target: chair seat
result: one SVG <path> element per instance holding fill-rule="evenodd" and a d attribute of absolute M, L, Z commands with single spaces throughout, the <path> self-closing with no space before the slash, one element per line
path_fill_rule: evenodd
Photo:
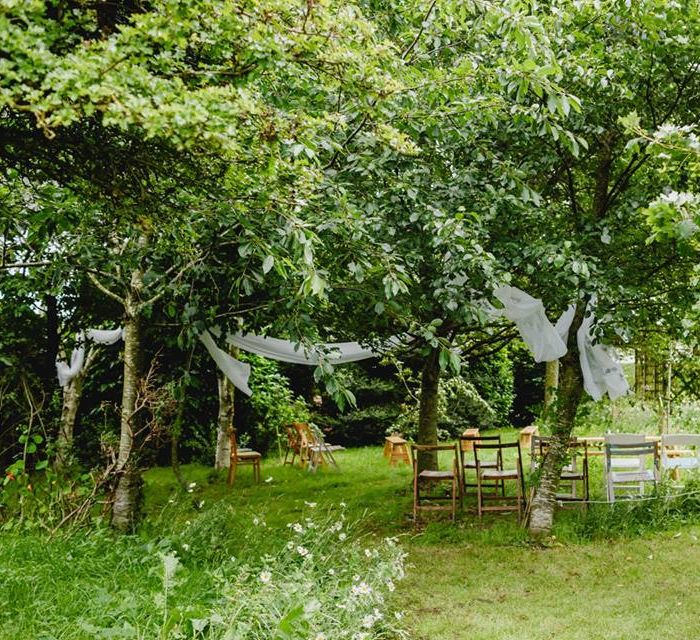
<path fill-rule="evenodd" d="M 582 472 L 568 471 L 564 470 L 559 477 L 563 480 L 583 480 L 586 478 Z"/>
<path fill-rule="evenodd" d="M 485 470 L 480 473 L 482 479 L 515 479 L 519 478 L 519 472 L 515 469 L 504 469 L 500 470 L 497 469 Z"/>
<path fill-rule="evenodd" d="M 692 469 L 696 469 L 700 468 L 700 462 L 697 458 L 693 457 L 694 458 L 674 458 L 665 460 L 662 464 L 664 469 L 683 469 L 687 470 Z"/>
<path fill-rule="evenodd" d="M 655 481 L 655 476 L 653 470 L 639 470 L 641 471 L 618 472 L 611 472 L 611 478 L 613 483 L 634 482 L 638 482 Z"/>
<path fill-rule="evenodd" d="M 454 472 L 450 471 L 424 470 L 419 473 L 419 478 L 432 479 L 450 479 L 454 478 Z"/>
<path fill-rule="evenodd" d="M 235 457 L 236 460 L 251 460 L 261 458 L 261 454 L 259 452 L 251 451 L 238 451 Z"/>

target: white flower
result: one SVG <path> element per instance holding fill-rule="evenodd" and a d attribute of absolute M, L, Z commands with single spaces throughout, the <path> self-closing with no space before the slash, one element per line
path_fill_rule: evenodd
<path fill-rule="evenodd" d="M 315 639 L 313 640 L 326 640 L 326 636 L 323 632 L 319 632 L 315 637 Z"/>
<path fill-rule="evenodd" d="M 363 627 L 368 629 L 372 627 L 373 626 L 375 622 L 375 617 L 371 614 L 367 614 L 369 615 L 364 616 L 361 623 Z"/>
<path fill-rule="evenodd" d="M 404 614 L 402 612 L 398 611 L 397 610 L 394 614 L 394 615 L 397 620 L 401 620 L 402 619 Z"/>
<path fill-rule="evenodd" d="M 253 517 L 253 522 L 254 526 L 258 526 L 260 521 L 259 520 L 256 516 L 254 519 Z"/>
<path fill-rule="evenodd" d="M 185 551 L 189 551 L 190 547 L 188 544 L 184 543 L 182 545 L 182 549 Z"/>
<path fill-rule="evenodd" d="M 347 537 L 347 536 L 344 532 L 339 534 L 339 539 L 340 541 L 344 541 Z"/>
<path fill-rule="evenodd" d="M 294 547 L 294 543 L 290 541 L 290 542 L 287 543 L 287 549 L 292 550 Z"/>
<path fill-rule="evenodd" d="M 369 596 L 372 592 L 372 588 L 365 582 L 363 581 L 358 584 L 352 586 L 351 591 L 352 595 L 357 596 Z"/>
<path fill-rule="evenodd" d="M 194 489 L 197 485 L 197 483 L 195 482 L 193 482 L 188 485 L 188 489 Z"/>
<path fill-rule="evenodd" d="M 294 523 L 293 527 L 292 527 L 295 533 L 299 534 L 303 534 L 304 530 L 301 524 L 299 523 Z"/>
<path fill-rule="evenodd" d="M 387 580 L 386 585 L 389 592 L 394 592 L 395 588 L 395 586 L 392 580 Z"/>
<path fill-rule="evenodd" d="M 296 549 L 297 553 L 303 557 L 305 557 L 309 556 L 309 550 L 304 547 L 300 545 Z"/>
<path fill-rule="evenodd" d="M 370 636 L 365 632 L 357 632 L 352 636 L 352 640 L 365 640 Z"/>
<path fill-rule="evenodd" d="M 335 570 L 332 568 L 331 567 L 328 571 L 328 574 L 332 576 L 335 575 Z"/>
<path fill-rule="evenodd" d="M 271 477 L 269 477 L 265 479 L 265 483 L 271 483 L 273 480 L 273 478 Z"/>
<path fill-rule="evenodd" d="M 265 583 L 269 583 L 272 577 L 270 572 L 266 570 L 264 570 L 259 574 L 259 578 L 261 582 Z"/>
<path fill-rule="evenodd" d="M 312 502 L 304 501 L 306 506 L 307 506 L 310 508 L 314 508 L 318 505 L 317 504 L 316 502 Z"/>
<path fill-rule="evenodd" d="M 347 507 L 347 504 L 344 502 L 340 502 L 339 505 L 342 509 L 343 508 Z"/>

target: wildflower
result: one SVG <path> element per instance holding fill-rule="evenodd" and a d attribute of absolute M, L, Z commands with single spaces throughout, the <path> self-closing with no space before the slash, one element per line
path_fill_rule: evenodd
<path fill-rule="evenodd" d="M 261 582 L 265 583 L 269 583 L 272 577 L 270 572 L 266 570 L 264 570 L 259 574 L 259 578 Z"/>
<path fill-rule="evenodd" d="M 339 505 L 342 508 L 346 508 L 347 506 L 348 505 L 344 502 L 340 502 Z"/>
<path fill-rule="evenodd" d="M 294 543 L 290 541 L 290 542 L 287 543 L 287 549 L 292 550 L 294 547 Z"/>
<path fill-rule="evenodd" d="M 300 545 L 301 546 L 297 546 L 296 551 L 297 549 L 297 553 L 303 557 L 305 557 L 309 556 L 309 550 L 304 547 Z"/>
<path fill-rule="evenodd" d="M 312 502 L 304 501 L 305 505 L 309 507 L 310 508 L 314 508 L 318 505 L 317 504 L 316 502 Z"/>
<path fill-rule="evenodd" d="M 372 627 L 375 623 L 375 619 L 373 615 L 372 614 L 368 614 L 363 617 L 361 624 L 363 627 L 368 629 Z"/>
<path fill-rule="evenodd" d="M 315 639 L 313 640 L 326 640 L 326 636 L 323 632 L 319 632 L 315 637 Z"/>
<path fill-rule="evenodd" d="M 260 521 L 259 522 L 259 518 L 255 517 L 254 516 L 253 521 L 254 526 L 258 526 Z"/>
<path fill-rule="evenodd" d="M 395 588 L 395 586 L 392 580 L 387 580 L 386 585 L 389 592 L 394 592 Z"/>
<path fill-rule="evenodd" d="M 187 552 L 190 548 L 189 544 L 183 543 L 182 545 L 182 549 Z"/>
<path fill-rule="evenodd" d="M 193 482 L 188 485 L 188 489 L 194 489 L 197 485 L 197 483 L 195 482 Z"/>
<path fill-rule="evenodd" d="M 292 528 L 293 528 L 294 532 L 298 534 L 303 534 L 304 532 L 304 530 L 301 524 L 299 523 L 295 523 Z"/>
<path fill-rule="evenodd" d="M 271 477 L 269 477 L 265 479 L 265 483 L 271 483 L 273 480 L 273 478 Z"/>
<path fill-rule="evenodd" d="M 347 537 L 347 535 L 343 532 L 339 534 L 339 539 L 340 541 L 344 541 Z"/>
<path fill-rule="evenodd" d="M 357 632 L 352 636 L 352 640 L 365 640 L 370 636 L 365 632 Z"/>
<path fill-rule="evenodd" d="M 174 498 L 170 498 L 168 501 L 169 504 L 173 504 L 175 502 Z"/>
<path fill-rule="evenodd" d="M 331 567 L 328 571 L 328 574 L 332 576 L 335 575 L 335 570 L 332 568 Z"/>
<path fill-rule="evenodd" d="M 396 611 L 394 614 L 394 615 L 397 620 L 401 620 L 402 619 L 404 614 L 400 611 Z"/>
<path fill-rule="evenodd" d="M 369 596 L 372 592 L 372 588 L 365 582 L 363 581 L 358 584 L 352 586 L 351 591 L 352 595 L 357 596 Z"/>

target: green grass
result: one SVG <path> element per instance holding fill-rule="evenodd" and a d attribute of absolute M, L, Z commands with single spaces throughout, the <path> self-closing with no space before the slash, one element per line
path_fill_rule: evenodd
<path fill-rule="evenodd" d="M 137 637 L 159 614 L 152 597 L 160 589 L 162 568 L 158 552 L 177 551 L 183 562 L 180 583 L 173 596 L 173 607 L 207 607 L 219 597 L 213 571 L 233 557 L 251 561 L 279 550 L 288 534 L 287 524 L 345 505 L 348 520 L 359 520 L 354 536 L 364 540 L 397 535 L 409 555 L 409 574 L 393 594 L 391 605 L 406 612 L 405 622 L 412 638 L 425 639 L 607 639 L 693 637 L 694 618 L 700 599 L 700 528 L 691 512 L 673 516 L 655 511 L 630 514 L 601 505 L 586 515 L 575 509 L 559 512 L 554 537 L 544 545 L 531 543 L 512 515 L 491 516 L 480 525 L 472 512 L 462 512 L 454 525 L 436 515 L 416 528 L 411 521 L 410 470 L 404 466 L 390 468 L 377 447 L 339 452 L 340 470 L 322 469 L 315 474 L 268 459 L 263 462 L 263 484 L 254 485 L 250 468 L 241 468 L 233 490 L 225 486 L 225 474 L 195 464 L 182 468 L 188 482 L 196 484 L 190 494 L 181 493 L 169 468 L 151 469 L 146 475 L 145 521 L 137 537 L 120 538 L 106 531 L 48 539 L 41 533 L 5 533 L 0 541 L 0 638 L 78 639 L 96 637 L 93 627 L 125 625 L 122 637 Z M 599 458 L 595 461 L 592 482 L 595 497 L 603 497 Z M 603 539 L 608 531 L 615 536 L 611 541 Z"/>

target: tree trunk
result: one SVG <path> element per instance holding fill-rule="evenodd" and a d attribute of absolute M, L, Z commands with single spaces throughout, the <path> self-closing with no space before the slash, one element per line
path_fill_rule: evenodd
<path fill-rule="evenodd" d="M 45 299 L 46 305 L 46 332 L 47 332 L 45 369 L 46 373 L 44 384 L 45 389 L 50 396 L 56 384 L 55 365 L 59 348 L 58 321 L 57 301 L 55 296 L 51 295 L 47 295 Z"/>
<path fill-rule="evenodd" d="M 553 408 L 556 398 L 559 382 L 559 360 L 555 360 L 545 363 L 545 382 L 543 415 L 546 419 L 549 416 Z"/>
<path fill-rule="evenodd" d="M 582 397 L 583 385 L 576 335 L 584 316 L 584 304 L 579 304 L 570 330 L 568 342 L 568 351 L 561 360 L 558 399 L 556 406 L 556 418 L 552 426 L 551 446 L 540 468 L 540 474 L 531 506 L 529 529 L 532 535 L 546 535 L 551 531 L 557 491 L 559 484 L 561 470 L 564 464 L 576 414 Z"/>
<path fill-rule="evenodd" d="M 138 383 L 140 375 L 141 328 L 139 316 L 131 300 L 127 300 L 126 317 L 124 325 L 124 360 L 123 387 L 121 409 L 120 439 L 116 470 L 119 475 L 112 512 L 112 525 L 119 530 L 127 530 L 132 528 L 135 521 L 141 483 L 133 462 L 130 458 L 133 446 L 133 440 Z"/>
<path fill-rule="evenodd" d="M 229 468 L 230 464 L 231 445 L 230 438 L 233 426 L 234 414 L 234 388 L 230 381 L 223 375 L 219 373 L 217 377 L 219 404 L 217 422 L 217 440 L 215 460 L 215 469 Z"/>
<path fill-rule="evenodd" d="M 418 429 L 417 438 L 417 444 L 437 444 L 438 402 L 438 395 L 440 376 L 439 349 L 432 349 L 425 362 L 422 370 Z M 418 470 L 437 469 L 437 453 L 419 453 L 418 458 Z"/>

